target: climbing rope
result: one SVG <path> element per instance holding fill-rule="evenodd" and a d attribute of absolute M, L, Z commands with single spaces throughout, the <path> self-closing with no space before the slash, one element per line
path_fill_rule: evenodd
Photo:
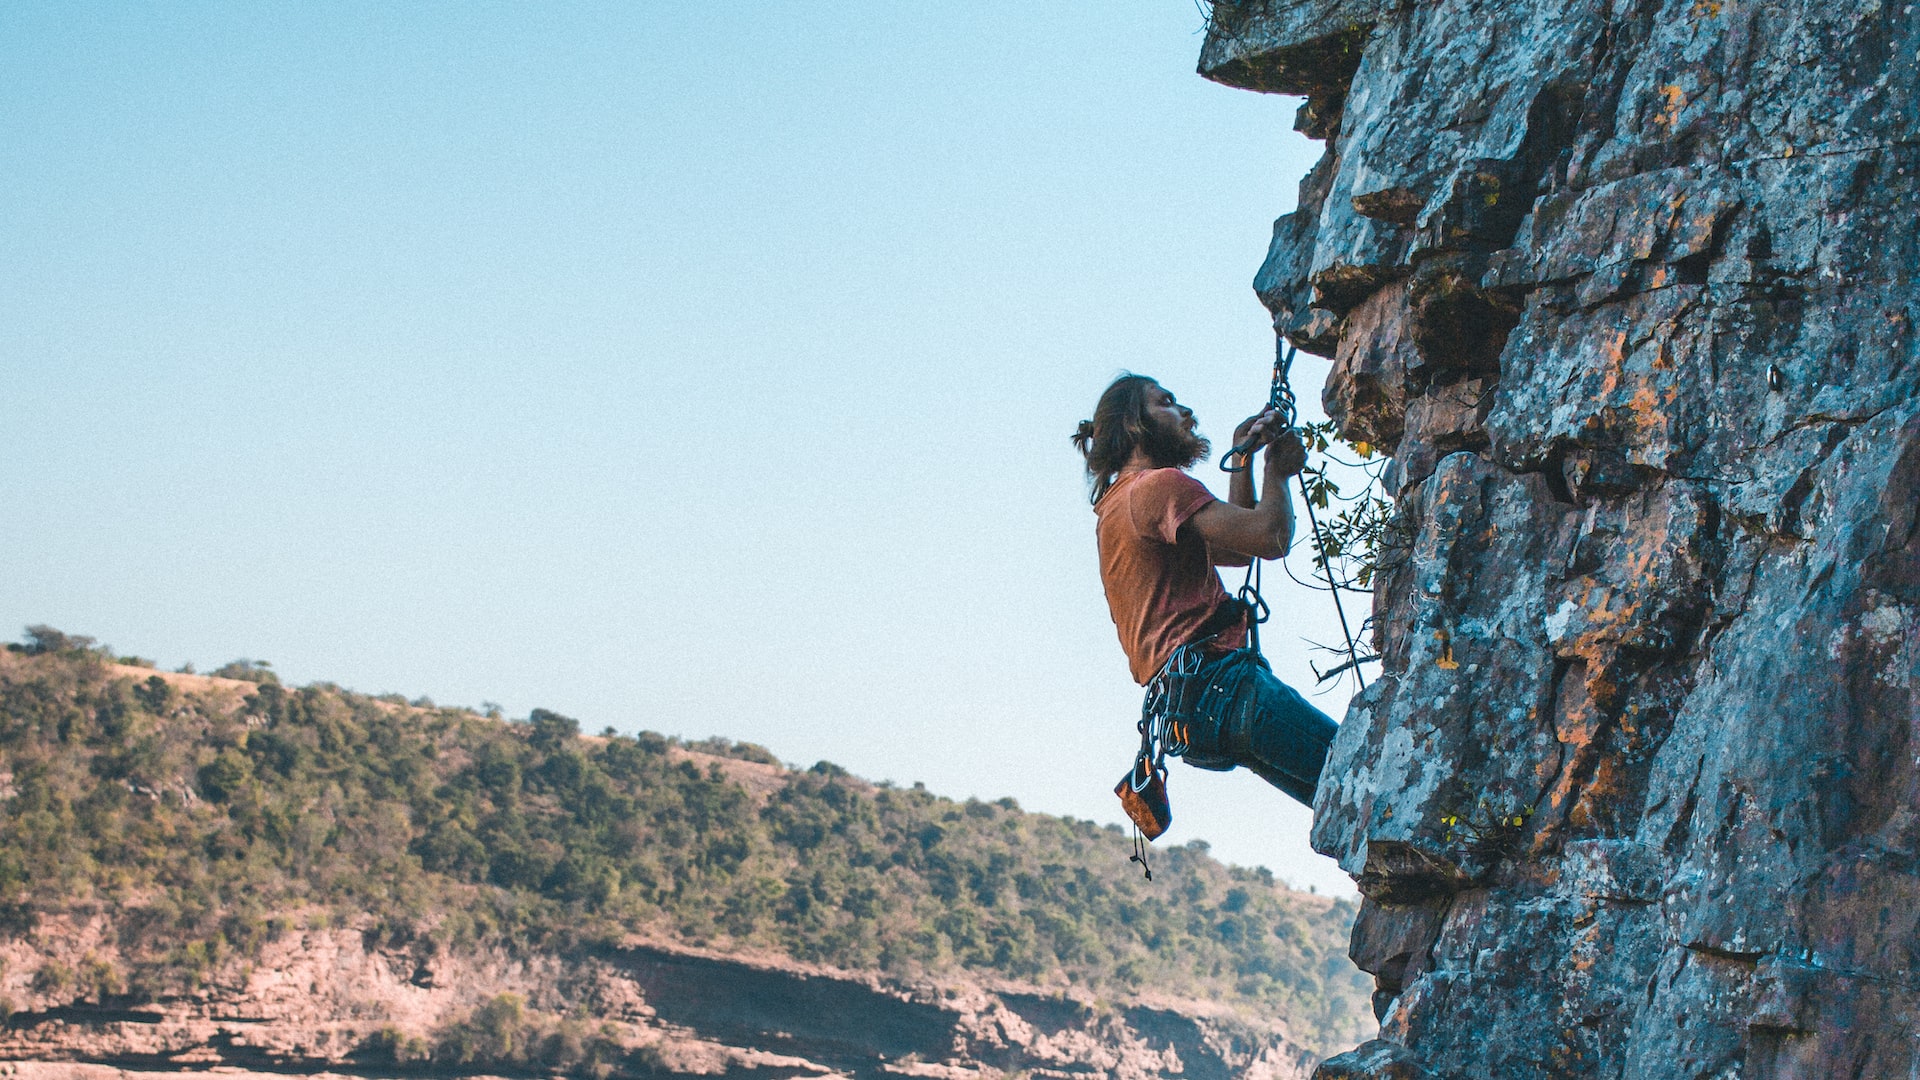
<path fill-rule="evenodd" d="M 1303 474 L 1296 473 L 1310 525 L 1316 561 L 1333 600 L 1345 642 L 1348 661 L 1329 675 L 1351 670 L 1362 691 L 1366 685 L 1359 668 L 1364 659 L 1359 655 L 1340 596 L 1341 588 L 1334 576 L 1321 536 L 1313 499 Z M 1290 372 L 1296 349 L 1282 337 L 1276 344 L 1275 360 L 1270 387 L 1269 406 L 1278 413 L 1289 431 L 1298 431 L 1298 402 L 1290 385 Z M 1239 599 L 1250 607 L 1249 625 L 1250 645 L 1258 650 L 1258 625 L 1269 618 L 1270 609 L 1260 595 L 1260 559 L 1249 560 L 1246 578 L 1238 593 Z M 1233 447 L 1222 457 L 1219 466 L 1222 471 L 1230 473 L 1250 470 L 1257 446 L 1250 441 Z"/>

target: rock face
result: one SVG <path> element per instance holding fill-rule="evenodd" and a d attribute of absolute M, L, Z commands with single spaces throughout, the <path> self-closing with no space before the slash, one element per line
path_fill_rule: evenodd
<path fill-rule="evenodd" d="M 1377 979 L 1382 1038 L 1321 1065 L 1321 1077 L 1903 1077 L 1920 1074 L 1920 598 L 1920 368 L 1913 327 L 1920 314 L 1920 12 L 1903 0 L 1218 0 L 1201 73 L 1229 85 L 1306 97 L 1297 126 L 1328 144 L 1255 281 L 1280 334 L 1336 361 L 1325 405 L 1349 434 L 1388 448 L 1396 515 L 1373 612 L 1383 671 L 1348 712 L 1316 806 L 1315 845 L 1354 875 L 1366 896 L 1351 955 Z"/>
<path fill-rule="evenodd" d="M 288 933 L 267 945 L 257 962 L 230 968 L 190 995 L 128 1007 L 82 999 L 61 1005 L 25 986 L 9 986 L 23 1005 L 0 1028 L 0 1075 L 35 1080 L 117 1080 L 160 1072 L 219 1070 L 230 1075 L 521 1076 L 799 1078 L 812 1077 L 917 1077 L 952 1080 L 1017 1076 L 1304 1080 L 1316 1060 L 1281 1032 L 1172 1003 L 1111 1008 L 1055 994 L 957 984 L 910 986 L 771 956 L 746 957 L 649 942 L 564 956 L 450 955 L 391 940 L 370 928 Z M 114 927 L 101 918 L 85 925 L 46 925 L 40 954 L 17 940 L 4 951 L 8 969 L 45 969 L 49 960 L 111 955 Z M 467 1021 L 485 1047 L 468 1063 L 427 1056 L 428 1044 L 465 1016 L 481 1017 L 501 995 L 513 995 L 511 1016 L 495 1011 L 485 1025 Z M 562 1017 L 603 1048 L 592 1061 L 557 1063 L 540 1050 L 512 1055 L 513 1043 L 552 1039 Z"/>

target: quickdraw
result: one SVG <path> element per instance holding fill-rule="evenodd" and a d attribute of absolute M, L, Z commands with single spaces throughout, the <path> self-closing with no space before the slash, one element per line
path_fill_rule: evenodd
<path fill-rule="evenodd" d="M 1197 673 L 1205 660 L 1204 641 L 1187 643 L 1176 650 L 1147 686 L 1141 715 L 1137 727 L 1142 739 L 1139 756 L 1158 768 L 1168 755 L 1181 756 L 1189 748 L 1187 728 L 1173 713 L 1178 682 Z"/>
<path fill-rule="evenodd" d="M 1287 428 L 1291 430 L 1297 426 L 1297 400 L 1290 384 L 1290 370 L 1295 354 L 1295 347 L 1281 339 L 1282 344 L 1277 345 L 1268 405 L 1282 416 Z M 1232 447 L 1219 462 L 1220 471 L 1231 473 L 1245 471 L 1251 466 L 1254 452 L 1259 448 L 1253 443 L 1249 442 Z"/>
<path fill-rule="evenodd" d="M 1326 551 L 1320 542 L 1320 528 L 1304 475 L 1296 474 L 1310 526 L 1317 564 L 1332 598 L 1342 631 L 1349 660 L 1335 672 L 1351 670 L 1361 689 L 1366 685 L 1359 666 L 1365 661 L 1358 652 L 1340 596 L 1341 588 L 1334 577 Z M 1279 414 L 1288 430 L 1298 430 L 1298 401 L 1290 385 L 1290 370 L 1297 350 L 1282 337 L 1277 343 L 1268 405 Z M 1271 611 L 1260 595 L 1260 559 L 1251 559 L 1249 563 L 1246 578 L 1237 595 L 1254 611 L 1249 624 L 1250 644 L 1258 650 L 1258 624 L 1266 621 Z M 1219 466 L 1222 471 L 1231 473 L 1249 470 L 1258 447 L 1249 442 L 1232 447 L 1221 459 Z"/>

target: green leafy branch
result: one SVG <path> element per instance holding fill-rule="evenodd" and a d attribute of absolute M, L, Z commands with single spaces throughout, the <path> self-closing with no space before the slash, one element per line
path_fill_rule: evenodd
<path fill-rule="evenodd" d="M 1375 578 L 1411 548 L 1411 532 L 1384 493 L 1379 478 L 1384 460 L 1370 443 L 1341 441 L 1331 420 L 1303 425 L 1297 429 L 1309 452 L 1320 456 L 1301 471 L 1301 481 L 1307 501 L 1317 510 L 1339 509 L 1329 518 L 1316 517 L 1311 542 L 1313 559 L 1329 579 L 1325 585 L 1355 592 L 1370 592 Z M 1367 480 L 1353 495 L 1345 495 L 1329 468 L 1335 464 L 1359 470 Z M 1358 461 L 1344 461 L 1332 453 L 1336 444 L 1356 455 Z"/>

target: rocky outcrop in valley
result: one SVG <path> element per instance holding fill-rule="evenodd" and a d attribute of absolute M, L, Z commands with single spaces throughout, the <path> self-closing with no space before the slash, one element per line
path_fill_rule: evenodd
<path fill-rule="evenodd" d="M 637 943 L 570 956 L 435 955 L 430 943 L 386 941 L 376 928 L 290 933 L 193 993 L 135 1004 L 67 995 L 30 977 L 53 966 L 79 972 L 112 956 L 107 925 L 46 926 L 41 955 L 16 940 L 7 950 L 8 969 L 24 973 L 5 987 L 28 1006 L 10 1015 L 0 1051 L 18 1077 L 75 1077 L 163 1071 L 459 1076 L 479 1073 L 763 1077 L 926 1077 L 948 1080 L 1021 1074 L 1058 1077 L 1106 1076 L 1129 1080 L 1178 1075 L 1208 1080 L 1305 1078 L 1316 1060 L 1276 1029 L 1265 1029 L 1193 1003 L 1112 1007 L 1062 993 L 954 982 L 909 984 L 767 956 L 743 956 L 660 943 Z M 447 1049 L 469 1039 L 468 1061 Z"/>

